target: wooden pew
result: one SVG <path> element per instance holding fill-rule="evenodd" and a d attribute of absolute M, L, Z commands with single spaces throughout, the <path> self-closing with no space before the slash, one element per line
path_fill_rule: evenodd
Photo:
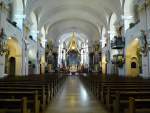
<path fill-rule="evenodd" d="M 136 86 L 138 87 L 134 86 L 135 87 L 131 86 L 124 86 L 120 87 L 116 88 L 118 87 L 113 88 L 115 87 L 111 88 L 107 88 L 107 92 L 105 96 L 104 94 L 105 102 L 106 100 L 105 104 L 106 102 L 106 106 L 109 110 L 111 108 L 113 101 L 114 96 L 116 93 L 117 92 L 122 92 L 120 91 L 129 92 L 135 91 L 142 92 L 148 92 L 146 91 L 150 92 L 150 87 L 140 87 Z"/>
<path fill-rule="evenodd" d="M 65 79 L 61 78 L 57 80 L 57 83 L 56 80 L 41 81 L 16 81 L 14 82 L 10 81 L 12 82 L 6 81 L 1 81 L 0 83 L 0 87 L 4 87 L 3 86 L 7 87 L 12 86 L 10 87 L 14 86 L 12 87 L 18 87 L 18 85 L 21 87 L 40 87 L 44 86 L 45 87 L 45 91 L 47 98 L 47 103 L 49 103 L 49 102 L 58 91 L 58 90 L 62 85 L 64 80 Z"/>
<path fill-rule="evenodd" d="M 0 87 L 0 93 L 2 91 L 6 91 L 21 92 L 33 92 L 37 91 L 38 93 L 38 97 L 39 95 L 38 99 L 40 100 L 40 106 L 43 112 L 44 109 L 45 111 L 46 105 L 46 98 L 44 85 L 43 87 L 31 87 L 19 86 L 19 83 L 17 87 L 15 86 L 14 88 L 13 86 L 9 87 Z M 48 99 L 47 101 L 49 101 Z"/>
<path fill-rule="evenodd" d="M 12 91 L 1 91 L 0 94 L 0 99 L 21 99 L 25 97 L 27 98 L 26 102 L 27 100 L 27 106 L 31 111 L 31 112 L 35 113 L 39 113 L 40 103 L 39 98 L 38 100 L 39 96 L 38 98 L 38 92 L 37 91 L 33 92 L 26 92 L 20 91 L 22 92 Z"/>
<path fill-rule="evenodd" d="M 0 113 L 9 113 L 7 112 L 12 113 L 30 113 L 30 109 L 28 109 L 28 105 L 27 101 L 28 101 L 26 97 L 21 98 L 23 99 L 0 99 Z"/>
<path fill-rule="evenodd" d="M 114 96 L 113 103 L 113 113 L 121 113 L 126 109 L 128 108 L 128 101 L 129 97 L 138 98 L 142 99 L 146 99 L 150 98 L 150 92 L 145 92 L 141 91 L 143 92 L 131 91 L 133 92 L 116 92 L 116 95 Z"/>
<path fill-rule="evenodd" d="M 128 110 L 125 110 L 125 113 L 150 113 L 150 98 L 146 99 L 136 99 L 132 97 L 129 98 Z"/>
<path fill-rule="evenodd" d="M 7 79 L 2 81 L 0 81 L 0 84 L 8 84 L 6 83 L 16 84 L 20 83 L 21 84 L 25 84 L 30 83 L 28 84 L 32 83 L 31 84 L 35 83 L 36 85 L 36 83 L 41 84 L 46 83 L 50 85 L 49 88 L 51 88 L 51 94 L 52 92 L 51 96 L 54 96 L 57 92 L 59 88 L 61 85 L 60 84 L 62 83 L 58 83 L 64 80 L 66 78 L 62 76 L 48 76 L 47 75 L 46 80 L 40 80 L 40 81 L 36 79 L 37 80 L 31 80 L 33 81 L 26 79 L 25 78 L 25 82 L 22 78 L 21 80 L 16 79 L 18 80 L 12 79 L 13 80 L 9 79 L 8 81 Z M 34 79 L 33 76 L 32 79 Z M 12 81 L 11 82 L 9 81 L 11 80 Z"/>
<path fill-rule="evenodd" d="M 100 98 L 101 102 L 104 103 L 108 110 L 109 107 L 109 111 L 113 111 L 113 113 L 124 113 L 124 111 L 125 108 L 127 110 L 129 105 L 128 104 L 128 98 L 131 96 L 135 98 L 135 103 L 136 109 L 133 110 L 134 107 L 132 107 L 132 111 L 133 112 L 130 112 L 131 110 L 129 110 L 126 112 L 125 113 L 146 113 L 150 113 L 150 105 L 149 101 L 150 97 L 150 81 L 148 78 L 147 80 L 141 79 L 122 79 L 112 80 L 108 80 L 104 81 L 100 79 L 98 81 L 95 76 L 95 78 L 90 77 L 80 76 L 80 78 L 81 80 L 88 90 L 92 92 L 98 98 Z M 149 105 L 147 108 L 141 108 L 138 106 L 142 106 L 142 104 Z M 119 91 L 119 95 L 117 94 Z M 131 106 L 130 108 L 131 109 Z"/>
<path fill-rule="evenodd" d="M 50 102 L 50 101 L 56 94 L 62 86 L 66 78 L 67 77 L 61 76 L 57 77 L 47 77 L 50 79 L 46 80 L 39 80 L 37 79 L 28 81 L 30 80 L 27 77 L 24 81 L 24 79 L 14 80 L 16 79 L 11 80 L 11 79 L 0 80 L 0 100 L 1 98 L 10 100 L 13 99 L 17 99 L 19 100 L 22 96 L 26 96 L 28 99 L 28 104 L 31 103 L 33 103 L 33 98 L 32 98 L 28 95 L 23 94 L 26 93 L 26 94 L 30 92 L 30 93 L 36 91 L 38 94 L 37 98 L 38 100 L 39 101 L 31 105 L 34 105 L 31 109 L 34 113 L 38 113 L 40 111 L 36 109 L 38 109 L 41 108 L 36 106 L 38 105 L 39 107 L 40 105 L 43 113 L 46 108 L 46 104 L 47 106 Z M 1 94 L 5 95 L 5 98 Z M 35 106 L 35 109 L 34 107 Z"/>
<path fill-rule="evenodd" d="M 46 106 L 46 95 L 47 97 L 47 101 L 49 101 L 48 98 L 49 100 L 48 96 L 49 95 L 48 93 L 50 92 L 48 87 L 46 92 L 45 90 L 46 88 L 46 84 L 40 84 L 39 82 L 39 85 L 37 81 L 37 83 L 30 82 L 32 83 L 28 82 L 29 83 L 21 82 L 20 84 L 20 81 L 18 82 L 13 83 L 12 81 L 8 82 L 3 83 L 5 82 L 0 82 L 0 90 L 11 91 L 21 91 L 19 92 L 24 91 L 28 91 L 26 92 L 31 91 L 38 91 L 39 99 L 41 103 L 40 104 L 42 111 L 45 110 Z M 47 96 L 46 94 L 47 92 Z"/>
<path fill-rule="evenodd" d="M 122 89 L 126 88 L 124 89 L 129 88 L 130 91 L 130 88 L 134 88 L 132 89 L 136 88 L 134 89 L 139 88 L 148 88 L 146 89 L 150 88 L 150 83 L 148 84 L 143 84 L 145 83 L 140 84 L 136 83 L 115 83 L 117 84 L 106 85 L 101 87 L 103 88 L 99 89 L 101 93 L 100 95 L 101 97 L 101 99 L 100 99 L 102 103 L 105 103 L 106 99 L 105 101 L 105 95 L 107 95 L 108 89 L 113 90 L 118 90 L 116 89 L 120 90 L 124 90 Z"/>
<path fill-rule="evenodd" d="M 18 81 L 14 82 L 10 81 L 4 81 L 6 82 L 2 81 L 4 82 L 0 82 L 0 87 L 5 87 L 3 86 L 7 87 L 11 87 L 9 86 L 14 87 L 19 87 L 17 86 L 22 87 L 27 87 L 40 88 L 44 87 L 45 88 L 45 92 L 47 96 L 47 101 L 50 101 L 50 99 L 52 96 L 53 95 L 54 95 L 53 89 L 53 85 L 52 84 L 47 82 L 48 81 Z"/>

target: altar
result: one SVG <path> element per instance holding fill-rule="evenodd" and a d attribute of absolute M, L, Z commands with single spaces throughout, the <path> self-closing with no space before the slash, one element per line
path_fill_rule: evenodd
<path fill-rule="evenodd" d="M 69 71 L 72 72 L 77 72 L 78 70 L 78 66 L 76 65 L 72 65 L 71 67 L 70 65 Z"/>

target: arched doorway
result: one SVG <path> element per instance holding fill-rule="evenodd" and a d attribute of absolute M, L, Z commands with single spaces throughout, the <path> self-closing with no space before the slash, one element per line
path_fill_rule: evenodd
<path fill-rule="evenodd" d="M 17 75 L 21 75 L 22 73 L 22 55 L 21 48 L 18 41 L 17 42 L 16 38 L 10 37 L 9 38 L 7 42 L 7 46 L 9 51 L 8 53 L 9 54 L 5 56 L 5 61 L 6 59 L 5 64 L 5 73 L 9 75 L 14 75 L 12 76 Z"/>
<path fill-rule="evenodd" d="M 140 47 L 138 38 L 135 38 L 128 46 L 126 50 L 126 75 L 133 77 L 137 77 L 140 73 L 141 67 L 142 66 L 140 52 L 139 54 L 138 50 Z"/>
<path fill-rule="evenodd" d="M 16 59 L 14 57 L 10 57 L 9 60 L 9 75 L 11 76 L 15 76 L 16 70 Z"/>

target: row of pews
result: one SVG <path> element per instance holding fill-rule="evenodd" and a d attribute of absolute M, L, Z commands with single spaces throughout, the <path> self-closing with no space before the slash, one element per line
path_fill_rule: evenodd
<path fill-rule="evenodd" d="M 85 86 L 106 108 L 109 112 L 114 113 L 150 113 L 150 80 L 146 79 L 146 80 L 139 78 L 141 79 L 125 79 L 107 80 L 102 80 L 100 76 L 96 76 L 92 75 L 94 76 L 80 76 L 81 81 L 82 81 Z"/>
<path fill-rule="evenodd" d="M 50 103 L 56 94 L 61 90 L 64 83 L 66 79 L 66 76 L 60 75 L 53 75 L 55 76 L 45 75 L 44 79 L 43 77 L 42 79 L 39 75 L 33 76 L 23 77 L 19 77 L 7 78 L 0 80 L 0 113 L 44 113 L 47 107 Z"/>

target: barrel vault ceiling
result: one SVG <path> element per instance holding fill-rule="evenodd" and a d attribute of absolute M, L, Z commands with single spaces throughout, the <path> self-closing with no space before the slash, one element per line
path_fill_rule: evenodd
<path fill-rule="evenodd" d="M 112 13 L 116 13 L 116 15 L 120 15 L 121 13 L 121 4 L 124 0 L 26 0 L 26 11 L 27 15 L 30 15 L 32 11 L 33 12 L 35 13 L 37 19 L 38 27 L 39 31 L 43 26 L 45 28 L 46 32 L 46 37 L 56 42 L 58 42 L 58 38 L 63 34 L 70 32 L 77 32 L 85 34 L 90 42 L 98 41 L 100 37 L 100 33 L 103 26 L 107 27 L 109 18 L 110 17 Z"/>

